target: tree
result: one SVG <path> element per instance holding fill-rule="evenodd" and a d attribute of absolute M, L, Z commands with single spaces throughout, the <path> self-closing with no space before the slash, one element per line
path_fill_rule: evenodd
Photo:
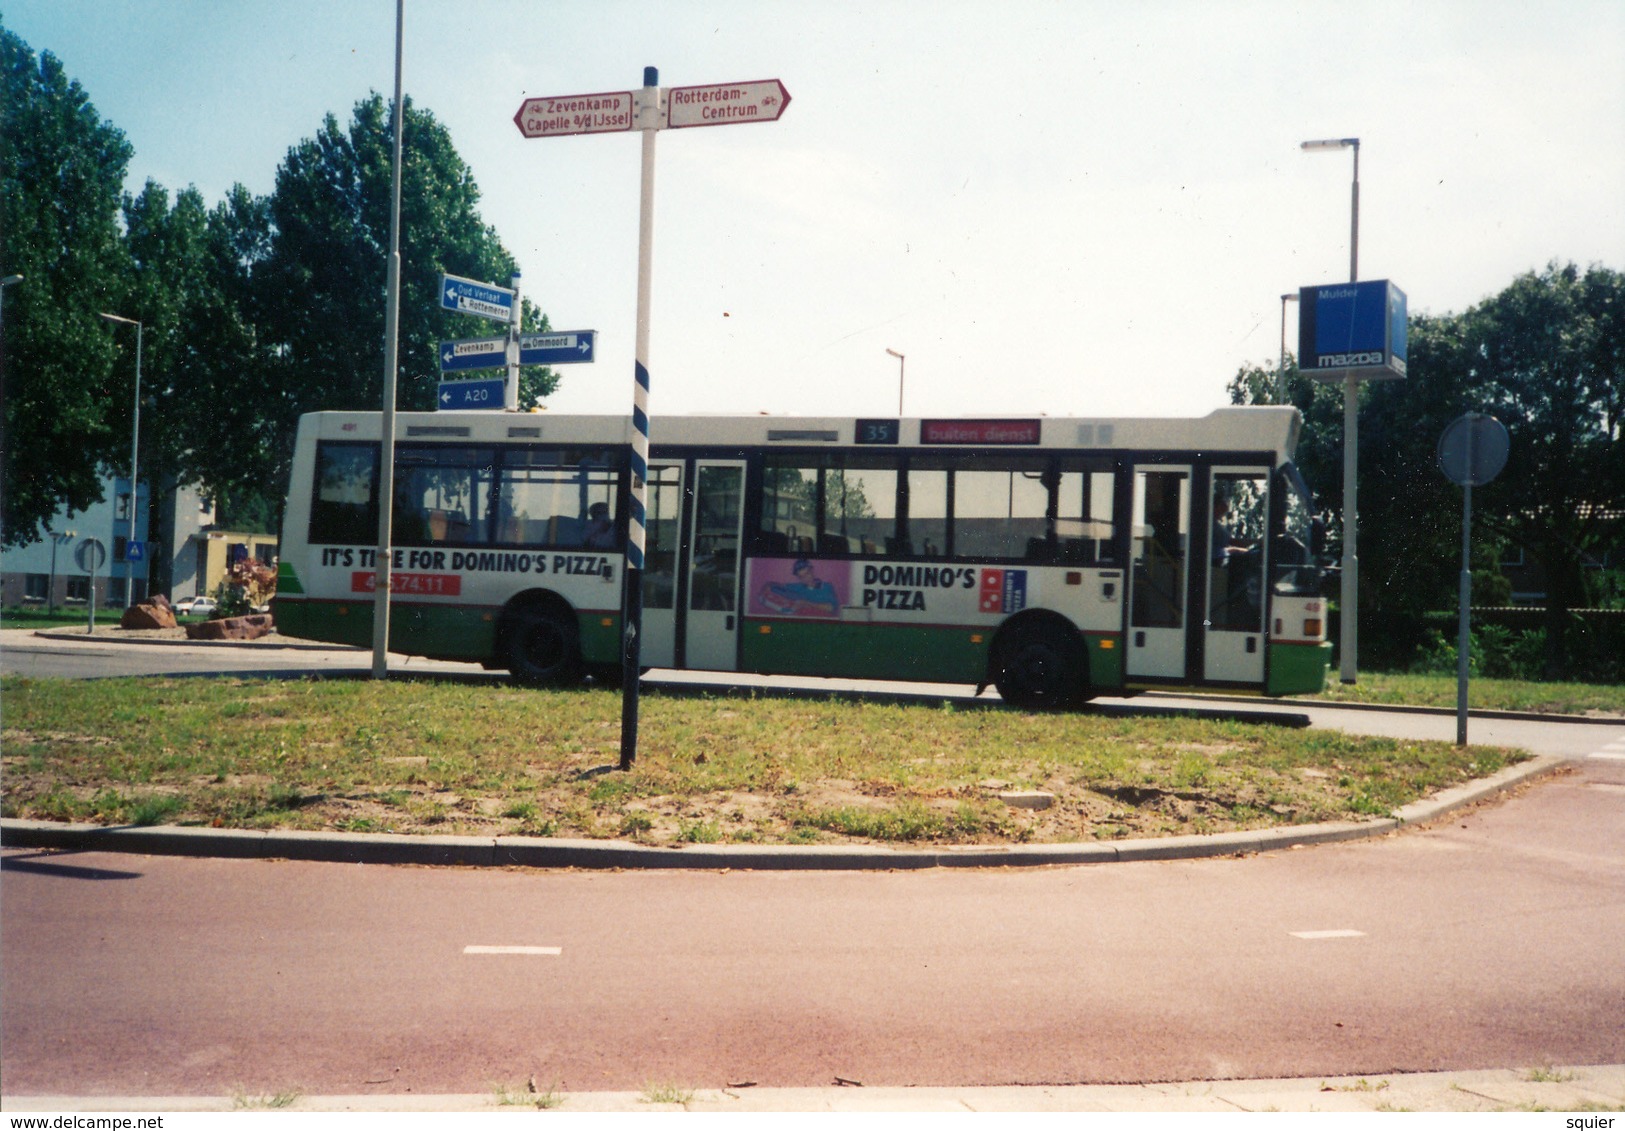
<path fill-rule="evenodd" d="M 390 206 L 391 113 L 383 98 L 376 94 L 357 104 L 347 131 L 329 114 L 318 134 L 289 150 L 268 205 L 271 234 L 267 255 L 253 269 L 274 390 L 275 449 L 285 470 L 299 413 L 321 409 L 375 410 L 381 403 L 384 301 Z M 402 410 L 432 410 L 439 371 L 437 344 L 443 338 L 495 335 L 490 323 L 441 311 L 437 291 L 441 271 L 506 285 L 516 262 L 476 212 L 480 192 L 443 126 L 407 99 L 403 142 L 402 253 L 397 404 Z M 531 367 L 522 373 L 521 404 L 553 390 L 558 379 L 545 367 Z M 526 301 L 522 324 L 527 331 L 547 329 L 546 319 Z"/>
<path fill-rule="evenodd" d="M 119 303 L 123 261 L 118 225 L 121 186 L 132 150 L 121 131 L 101 120 L 80 84 L 68 79 L 59 60 L 48 52 L 37 57 L 18 36 L 0 27 L 0 67 L 4 128 L 0 130 L 0 271 L 25 275 L 24 283 L 5 289 L 3 399 L 3 477 L 0 481 L 0 544 L 17 547 L 42 537 L 41 528 L 62 506 L 78 511 L 102 499 L 102 466 L 127 469 L 129 412 L 133 397 L 134 365 L 117 365 L 114 338 L 97 315 Z"/>
<path fill-rule="evenodd" d="M 1585 602 L 1584 561 L 1618 544 L 1625 527 L 1625 461 L 1620 436 L 1622 387 L 1625 379 L 1625 275 L 1596 265 L 1582 274 L 1576 266 L 1551 263 L 1542 273 L 1529 272 L 1468 314 L 1467 355 L 1482 408 L 1506 423 L 1512 441 L 1504 473 L 1483 491 L 1484 504 L 1502 531 L 1536 558 L 1546 576 L 1547 675 L 1566 674 L 1568 611 Z"/>
<path fill-rule="evenodd" d="M 1461 493 L 1437 468 L 1437 443 L 1448 423 L 1466 411 L 1487 411 L 1506 423 L 1512 440 L 1508 466 L 1494 483 L 1475 490 L 1475 560 L 1486 561 L 1508 541 L 1524 546 L 1547 573 L 1547 671 L 1558 676 L 1568 666 L 1567 612 L 1584 598 L 1583 562 L 1619 544 L 1625 507 L 1625 445 L 1620 444 L 1625 402 L 1625 279 L 1615 271 L 1552 264 L 1541 274 L 1525 273 L 1502 292 L 1462 314 L 1412 317 L 1409 327 L 1409 377 L 1361 385 L 1359 499 L 1360 610 L 1363 659 L 1402 661 L 1421 636 L 1421 613 L 1452 605 L 1459 567 Z M 1289 398 L 1306 416 L 1297 459 L 1325 509 L 1341 510 L 1342 388 L 1309 383 L 1292 367 L 1288 374 Z M 1229 385 L 1235 404 L 1267 400 L 1274 369 L 1242 368 Z"/>

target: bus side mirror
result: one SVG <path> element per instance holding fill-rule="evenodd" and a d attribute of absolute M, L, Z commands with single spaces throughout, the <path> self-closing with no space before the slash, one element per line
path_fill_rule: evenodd
<path fill-rule="evenodd" d="M 1324 519 L 1315 518 L 1311 520 L 1310 535 L 1310 550 L 1313 557 L 1317 559 L 1325 554 L 1327 529 Z"/>

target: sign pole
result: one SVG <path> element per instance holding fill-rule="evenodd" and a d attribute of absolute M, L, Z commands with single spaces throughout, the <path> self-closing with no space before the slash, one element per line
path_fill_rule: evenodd
<path fill-rule="evenodd" d="M 402 177 L 403 122 L 402 67 L 404 21 L 404 0 L 397 0 L 390 246 L 386 285 L 385 346 L 377 500 L 378 504 L 377 545 L 375 569 L 372 647 L 372 679 L 381 680 L 388 678 L 387 652 L 390 605 L 394 443 L 398 357 L 398 324 L 401 256 L 399 251 Z"/>
<path fill-rule="evenodd" d="M 1467 746 L 1468 722 L 1468 691 L 1470 672 L 1470 597 L 1471 593 L 1470 538 L 1472 507 L 1472 484 L 1470 480 L 1464 486 L 1461 569 L 1459 583 L 1457 730 L 1456 745 Z M 1468 462 L 1470 466 L 1473 459 L 1473 437 L 1470 431 L 1467 436 Z"/>
<path fill-rule="evenodd" d="M 636 756 L 641 666 L 642 574 L 644 567 L 646 507 L 649 443 L 649 373 L 655 143 L 662 116 L 658 72 L 656 67 L 645 67 L 643 88 L 636 95 L 637 126 L 642 134 L 635 356 L 632 422 L 631 487 L 626 568 L 624 572 L 625 602 L 622 726 L 619 768 L 630 771 Z"/>
<path fill-rule="evenodd" d="M 1470 542 L 1473 486 L 1490 483 L 1503 469 L 1509 452 L 1510 438 L 1504 426 L 1492 416 L 1470 411 L 1448 424 L 1439 442 L 1439 464 L 1446 477 L 1464 488 L 1461 564 L 1459 583 L 1457 745 L 1467 745 L 1468 713 L 1468 692 L 1470 669 L 1470 609 L 1471 591 Z"/>
<path fill-rule="evenodd" d="M 507 363 L 504 402 L 505 409 L 510 412 L 518 411 L 518 401 L 520 381 L 520 339 L 522 303 L 520 292 L 521 274 L 516 268 L 511 277 L 510 286 L 513 291 L 512 317 L 510 322 L 506 350 Z"/>

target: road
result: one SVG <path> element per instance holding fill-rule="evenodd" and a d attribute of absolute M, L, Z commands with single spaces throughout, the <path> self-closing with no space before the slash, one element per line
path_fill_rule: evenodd
<path fill-rule="evenodd" d="M 1625 966 L 1618 961 L 1625 913 L 1625 726 L 1523 723 L 1549 748 L 1575 750 L 1570 770 L 1438 825 L 1376 840 L 1240 858 L 1021 870 L 870 873 L 596 873 L 439 869 L 4 851 L 0 902 L 0 1035 L 7 1095 L 471 1092 L 536 1080 L 568 1091 L 640 1089 L 657 1080 L 701 1088 L 753 1080 L 764 1086 L 827 1086 L 838 1076 L 876 1086 L 1181 1080 L 1625 1062 Z M 1431 727 L 1438 718 L 1339 711 L 1374 726 Z"/>

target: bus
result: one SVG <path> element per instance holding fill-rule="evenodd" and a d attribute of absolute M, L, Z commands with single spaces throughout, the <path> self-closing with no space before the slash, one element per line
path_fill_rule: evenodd
<path fill-rule="evenodd" d="M 1292 407 L 1225 407 L 1198 418 L 794 418 L 768 415 L 656 417 L 646 486 L 640 663 L 654 668 L 991 685 L 1012 705 L 1042 709 L 1162 687 L 1222 689 L 1274 696 L 1322 691 L 1330 658 L 1314 500 L 1292 461 L 1302 417 Z M 398 653 L 481 663 L 534 686 L 572 683 L 588 673 L 619 679 L 631 467 L 628 417 L 482 412 L 396 414 L 389 648 Z M 380 473 L 380 413 L 321 412 L 300 419 L 283 532 L 274 618 L 283 635 L 340 644 L 371 643 Z"/>

